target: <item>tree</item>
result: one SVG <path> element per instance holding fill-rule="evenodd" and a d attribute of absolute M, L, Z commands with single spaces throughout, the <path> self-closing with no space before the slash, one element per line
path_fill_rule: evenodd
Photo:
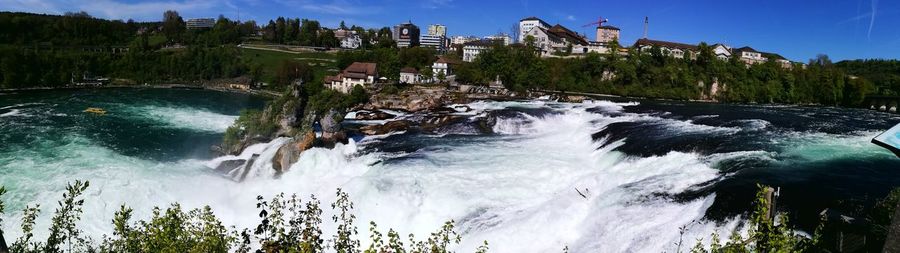
<path fill-rule="evenodd" d="M 186 29 L 184 21 L 177 11 L 172 10 L 168 10 L 164 12 L 162 29 L 166 37 L 169 42 L 180 42 L 182 38 L 182 35 Z"/>
<path fill-rule="evenodd" d="M 424 82 L 434 82 L 434 75 L 433 70 L 429 67 L 425 67 L 421 70 L 421 74 Z"/>
<path fill-rule="evenodd" d="M 446 77 L 446 75 L 444 71 L 438 71 L 435 77 L 439 82 L 443 83 L 445 81 Z"/>
<path fill-rule="evenodd" d="M 521 29 L 519 23 L 513 23 L 510 27 L 509 32 L 510 30 L 510 35 L 512 38 L 513 42 L 522 42 L 520 41 L 520 37 Z"/>

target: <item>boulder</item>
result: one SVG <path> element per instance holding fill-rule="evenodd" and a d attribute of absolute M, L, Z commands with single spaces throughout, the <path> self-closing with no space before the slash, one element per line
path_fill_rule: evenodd
<path fill-rule="evenodd" d="M 247 162 L 247 160 L 241 159 L 237 159 L 233 160 L 227 160 L 220 163 L 214 170 L 219 173 L 225 175 L 232 171 L 233 170 L 242 166 Z"/>
<path fill-rule="evenodd" d="M 272 163 L 277 175 L 279 175 L 287 171 L 291 165 L 297 162 L 301 153 L 313 147 L 317 136 L 310 130 L 299 139 L 288 143 L 280 147 L 273 158 Z"/>
<path fill-rule="evenodd" d="M 582 103 L 585 99 L 586 101 L 587 97 L 578 95 L 570 95 L 566 96 L 562 96 L 560 100 L 561 102 L 578 103 Z"/>
<path fill-rule="evenodd" d="M 410 120 L 398 120 L 392 121 L 386 123 L 382 125 L 372 125 L 364 126 L 359 129 L 363 134 L 370 135 L 380 135 L 389 133 L 393 132 L 402 131 L 408 130 L 411 124 Z"/>
<path fill-rule="evenodd" d="M 279 175 L 288 170 L 292 164 L 296 161 L 299 156 L 299 152 L 296 145 L 292 145 L 292 143 L 288 143 L 281 146 L 278 150 L 273 158 L 272 164 L 273 168 L 276 172 L 276 175 Z"/>
<path fill-rule="evenodd" d="M 482 117 L 477 120 L 477 125 L 480 131 L 488 134 L 493 133 L 493 128 L 496 124 L 497 120 L 495 116 L 490 114 L 485 115 L 487 116 Z"/>
<path fill-rule="evenodd" d="M 335 110 L 331 108 L 319 121 L 323 132 L 329 133 L 333 133 L 341 130 L 341 124 L 339 120 L 344 117 L 339 117 L 339 113 Z"/>
<path fill-rule="evenodd" d="M 421 123 L 422 130 L 430 131 L 448 125 L 455 122 L 462 117 L 454 115 L 434 115 L 425 117 Z"/>
<path fill-rule="evenodd" d="M 355 117 L 356 120 L 382 120 L 394 118 L 394 115 L 379 111 L 370 112 L 366 112 L 362 111 L 357 113 Z"/>

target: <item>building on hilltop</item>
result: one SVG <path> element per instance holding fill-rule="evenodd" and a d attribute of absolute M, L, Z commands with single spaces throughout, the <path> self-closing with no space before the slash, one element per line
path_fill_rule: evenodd
<path fill-rule="evenodd" d="M 193 19 L 188 19 L 186 22 L 186 28 L 189 29 L 209 29 L 213 28 L 216 22 L 216 20 L 212 18 L 191 18 Z"/>
<path fill-rule="evenodd" d="M 485 36 L 484 39 L 494 41 L 500 41 L 505 46 L 507 46 L 513 43 L 511 37 L 507 34 L 503 33 L 499 33 L 494 35 Z"/>
<path fill-rule="evenodd" d="M 698 46 L 675 42 L 664 41 L 645 39 L 642 38 L 637 40 L 632 47 L 632 49 L 642 53 L 649 53 L 651 49 L 655 47 L 660 49 L 660 50 L 663 55 L 675 58 L 682 59 L 686 57 L 690 57 L 690 59 L 696 59 L 698 52 Z"/>
<path fill-rule="evenodd" d="M 397 43 L 397 47 L 404 48 L 412 47 L 416 47 L 420 45 L 420 31 L 419 27 L 410 22 L 400 24 L 393 27 L 393 38 Z"/>
<path fill-rule="evenodd" d="M 473 62 L 482 52 L 487 50 L 496 45 L 500 45 L 502 42 L 498 41 L 484 40 L 478 40 L 476 41 L 471 41 L 463 44 L 463 61 L 468 62 Z"/>
<path fill-rule="evenodd" d="M 458 45 L 462 45 L 468 42 L 480 40 L 479 39 L 478 37 L 470 36 L 455 36 L 453 37 L 452 37 L 450 45 L 453 46 Z"/>
<path fill-rule="evenodd" d="M 534 46 L 541 50 L 540 51 L 542 56 L 549 56 L 556 53 L 570 53 L 574 52 L 576 47 L 586 47 L 590 44 L 585 37 L 561 25 L 558 24 L 546 29 L 542 27 L 536 27 L 525 33 L 526 38 L 530 37 L 534 39 Z"/>
<path fill-rule="evenodd" d="M 362 43 L 361 37 L 356 33 L 358 32 L 350 30 L 342 29 L 338 29 L 334 31 L 335 38 L 339 40 L 341 48 L 350 49 L 356 49 L 360 47 Z"/>
<path fill-rule="evenodd" d="M 784 68 L 791 68 L 794 64 L 780 55 L 775 53 L 771 53 L 758 51 L 750 47 L 743 47 L 734 50 L 733 54 L 745 63 L 749 65 L 763 63 L 768 62 L 770 59 L 775 61 L 778 65 Z"/>
<path fill-rule="evenodd" d="M 531 31 L 532 29 L 537 28 L 549 29 L 550 25 L 542 20 L 536 17 L 528 17 L 520 20 L 518 29 L 519 35 L 518 39 L 519 39 L 518 43 L 524 43 L 527 33 Z"/>
<path fill-rule="evenodd" d="M 718 43 L 711 46 L 713 53 L 717 58 L 721 60 L 726 61 L 732 57 L 732 48 L 728 46 L 723 44 Z"/>
<path fill-rule="evenodd" d="M 733 50 L 733 55 L 737 57 L 746 64 L 750 65 L 754 64 L 763 63 L 767 60 L 762 53 L 748 46 L 747 46 Z"/>
<path fill-rule="evenodd" d="M 373 84 L 378 77 L 377 67 L 376 63 L 358 62 L 354 62 L 339 74 L 335 76 L 326 76 L 324 81 L 325 85 L 331 89 L 344 93 L 349 93 L 357 85 L 367 88 Z"/>
<path fill-rule="evenodd" d="M 597 35 L 596 36 L 596 42 L 605 43 L 610 43 L 614 41 L 619 41 L 620 29 L 616 27 L 607 25 L 601 25 L 596 28 Z"/>

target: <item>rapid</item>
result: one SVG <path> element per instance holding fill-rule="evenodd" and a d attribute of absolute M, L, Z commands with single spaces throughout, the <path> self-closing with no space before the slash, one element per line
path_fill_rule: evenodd
<path fill-rule="evenodd" d="M 472 251 L 486 239 L 495 252 L 558 252 L 567 246 L 571 252 L 674 252 L 679 241 L 692 246 L 696 239 L 717 232 L 723 235 L 740 226 L 743 216 L 750 208 L 757 183 L 781 187 L 783 209 L 796 217 L 801 230 L 811 230 L 820 209 L 849 201 L 868 205 L 900 183 L 900 162 L 891 153 L 869 143 L 870 138 L 900 121 L 898 116 L 871 111 L 822 107 L 730 105 L 619 99 L 600 100 L 574 104 L 539 100 L 511 102 L 480 101 L 463 105 L 473 110 L 459 113 L 468 119 L 431 132 L 409 131 L 380 136 L 361 137 L 331 149 L 316 148 L 304 152 L 286 173 L 276 178 L 270 161 L 286 137 L 253 146 L 237 157 L 260 156 L 246 180 L 237 182 L 210 169 L 227 157 L 214 157 L 208 152 L 243 108 L 261 108 L 264 100 L 245 95 L 203 91 L 135 90 L 108 90 L 0 95 L 0 183 L 11 192 L 4 199 L 8 204 L 3 226 L 8 237 L 17 238 L 22 207 L 39 204 L 43 212 L 37 224 L 38 238 L 44 237 L 52 212 L 68 181 L 90 180 L 81 227 L 96 240 L 111 231 L 113 214 L 123 203 L 135 209 L 136 218 L 149 218 L 153 207 L 177 202 L 190 209 L 209 205 L 225 224 L 243 228 L 257 225 L 256 195 L 271 197 L 281 192 L 305 197 L 314 194 L 325 203 L 332 203 L 337 187 L 347 192 L 354 201 L 361 241 L 368 245 L 368 222 L 422 238 L 448 220 L 455 220 L 462 239 L 458 251 Z M 478 129 L 474 123 L 485 116 L 497 119 L 488 133 Z M 90 106 L 104 107 L 110 115 L 97 117 L 80 112 Z M 331 235 L 335 225 L 325 222 L 324 232 Z M 368 124 L 348 119 L 346 124 Z M 409 118 L 418 115 L 393 112 Z M 332 215 L 327 207 L 324 218 Z"/>

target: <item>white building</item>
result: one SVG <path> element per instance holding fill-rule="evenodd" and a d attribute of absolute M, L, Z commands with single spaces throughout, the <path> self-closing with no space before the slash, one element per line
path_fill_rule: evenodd
<path fill-rule="evenodd" d="M 549 56 L 555 53 L 565 52 L 571 49 L 573 54 L 576 52 L 575 48 L 582 48 L 590 45 L 589 44 L 585 37 L 578 34 L 558 24 L 548 29 L 541 27 L 537 27 L 525 33 L 525 37 L 534 37 L 534 46 L 540 49 L 542 56 Z"/>
<path fill-rule="evenodd" d="M 447 47 L 446 42 L 446 38 L 442 36 L 428 35 L 422 35 L 419 40 L 420 44 L 420 46 L 425 47 L 432 47 L 437 49 L 440 51 L 444 50 Z"/>
<path fill-rule="evenodd" d="M 501 41 L 504 46 L 508 46 L 512 43 L 512 39 L 509 35 L 502 33 L 497 33 L 499 34 L 486 36 L 483 38 L 487 40 L 497 41 Z"/>
<path fill-rule="evenodd" d="M 717 58 L 721 60 L 726 61 L 731 58 L 732 54 L 732 50 L 729 46 L 722 44 L 715 44 L 711 46 L 713 53 Z"/>
<path fill-rule="evenodd" d="M 357 33 L 356 31 L 347 30 L 343 29 L 339 29 L 334 31 L 335 37 L 339 40 L 341 44 L 341 48 L 351 49 L 355 49 L 360 47 L 362 43 L 361 37 Z"/>
<path fill-rule="evenodd" d="M 432 65 L 432 72 L 435 80 L 438 81 L 453 80 L 455 76 L 453 70 L 453 65 L 459 64 L 457 60 L 450 59 L 443 56 L 440 56 L 438 60 L 435 61 Z M 441 80 L 441 74 L 444 76 L 443 80 Z"/>
<path fill-rule="evenodd" d="M 189 29 L 208 29 L 213 28 L 216 22 L 216 20 L 212 18 L 191 18 L 193 19 L 188 19 L 186 22 L 186 27 Z"/>
<path fill-rule="evenodd" d="M 424 83 L 428 81 L 426 77 L 419 73 L 419 71 L 414 68 L 410 67 L 406 67 L 401 69 L 399 79 L 400 83 L 409 84 L 419 84 Z"/>
<path fill-rule="evenodd" d="M 542 20 L 536 17 L 530 17 L 520 20 L 519 25 L 519 42 L 524 44 L 525 37 L 527 33 L 536 27 L 540 27 L 545 29 L 549 29 L 550 25 Z"/>
<path fill-rule="evenodd" d="M 584 54 L 591 53 L 606 54 L 610 52 L 610 47 L 608 43 L 597 42 L 590 42 L 586 45 L 577 45 L 573 46 L 573 54 Z"/>
<path fill-rule="evenodd" d="M 377 65 L 374 63 L 354 62 L 339 74 L 335 76 L 325 76 L 325 82 L 326 86 L 334 90 L 344 93 L 350 93 L 355 86 L 359 85 L 365 88 L 372 85 L 378 77 L 377 70 Z"/>
<path fill-rule="evenodd" d="M 480 40 L 476 37 L 470 36 L 453 36 L 451 40 L 451 45 L 462 45 L 468 42 Z"/>
<path fill-rule="evenodd" d="M 483 40 L 475 41 L 468 42 L 463 45 L 463 61 L 468 62 L 473 62 L 477 58 L 479 54 L 489 49 L 493 46 L 495 42 L 491 41 Z"/>
<path fill-rule="evenodd" d="M 745 46 L 745 47 L 740 48 L 733 50 L 733 54 L 735 57 L 739 57 L 740 60 L 747 64 L 753 64 L 762 63 L 767 61 L 766 57 L 764 57 L 762 53 L 750 47 Z"/>
<path fill-rule="evenodd" d="M 698 47 L 695 45 L 686 44 L 674 42 L 662 41 L 645 39 L 638 39 L 632 47 L 632 49 L 638 50 L 640 52 L 645 53 L 649 53 L 651 49 L 655 47 L 659 49 L 663 55 L 680 59 L 687 57 L 691 59 L 696 59 L 698 52 Z"/>

